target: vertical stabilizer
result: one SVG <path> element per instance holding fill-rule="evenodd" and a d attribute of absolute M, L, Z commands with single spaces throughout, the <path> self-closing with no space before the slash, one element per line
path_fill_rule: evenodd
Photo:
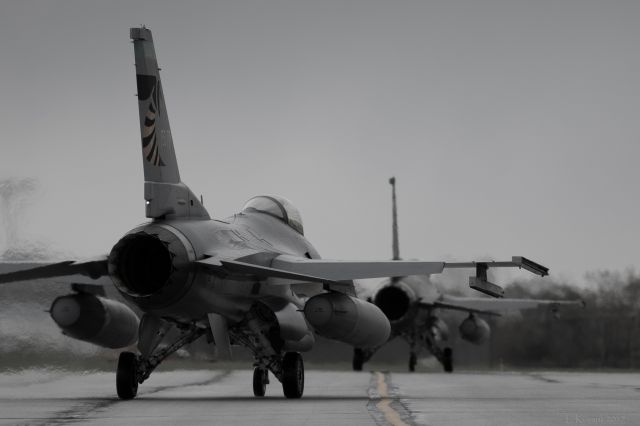
<path fill-rule="evenodd" d="M 132 28 L 130 34 L 134 44 L 137 87 L 144 171 L 145 181 L 175 183 L 179 183 L 180 179 L 177 162 L 174 150 L 170 127 L 160 80 L 159 71 L 151 31 L 144 28 Z"/>
<path fill-rule="evenodd" d="M 133 41 L 134 47 L 142 151 L 145 185 L 146 215 L 151 218 L 175 218 L 182 217 L 209 218 L 207 211 L 186 185 L 181 182 L 167 113 L 151 31 L 144 27 L 130 29 L 130 36 Z"/>
<path fill-rule="evenodd" d="M 388 180 L 392 187 L 392 230 L 393 252 L 393 260 L 400 260 L 399 249 L 399 241 L 398 228 L 397 211 L 396 196 L 395 181 L 395 177 L 392 177 Z"/>

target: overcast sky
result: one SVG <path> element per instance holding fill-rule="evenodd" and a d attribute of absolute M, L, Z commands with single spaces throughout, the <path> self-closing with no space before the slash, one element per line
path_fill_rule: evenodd
<path fill-rule="evenodd" d="M 428 260 L 527 257 L 549 266 L 556 277 L 582 282 L 586 271 L 640 267 L 639 221 L 640 143 L 640 1 L 327 1 L 41 1 L 0 1 L 0 179 L 31 176 L 41 182 L 37 200 L 23 216 L 28 237 L 45 241 L 57 250 L 81 256 L 107 253 L 122 234 L 145 219 L 139 129 L 130 27 L 144 24 L 153 31 L 182 179 L 203 199 L 212 216 L 222 218 L 237 212 L 250 196 L 276 193 L 289 199 L 301 210 L 307 237 L 326 258 L 386 259 L 391 256 L 391 217 L 389 176 L 397 176 L 401 257 Z"/>

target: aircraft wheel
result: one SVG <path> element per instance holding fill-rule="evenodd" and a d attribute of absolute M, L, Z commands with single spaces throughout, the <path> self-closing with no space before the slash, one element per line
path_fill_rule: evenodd
<path fill-rule="evenodd" d="M 413 352 L 410 353 L 409 362 L 409 371 L 414 373 L 417 362 L 417 357 L 415 353 Z"/>
<path fill-rule="evenodd" d="M 137 372 L 138 360 L 136 355 L 131 352 L 122 352 L 119 357 L 117 369 L 116 380 L 117 393 L 120 399 L 126 400 L 133 399 L 137 394 L 138 387 L 137 376 Z"/>
<path fill-rule="evenodd" d="M 302 396 L 304 388 L 304 366 L 302 356 L 296 352 L 288 352 L 284 354 L 282 366 L 283 368 L 283 377 L 282 382 L 284 394 L 287 398 L 292 398 L 296 399 Z"/>
<path fill-rule="evenodd" d="M 442 362 L 444 370 L 444 371 L 449 373 L 453 372 L 453 368 L 452 349 L 448 347 L 444 349 L 443 354 Z"/>
<path fill-rule="evenodd" d="M 364 354 L 362 349 L 358 348 L 354 348 L 354 352 L 353 356 L 352 367 L 354 371 L 362 371 L 364 362 Z"/>
<path fill-rule="evenodd" d="M 268 377 L 268 370 L 257 366 L 254 370 L 253 379 L 253 388 L 254 396 L 259 397 L 265 396 L 266 386 L 269 382 Z"/>

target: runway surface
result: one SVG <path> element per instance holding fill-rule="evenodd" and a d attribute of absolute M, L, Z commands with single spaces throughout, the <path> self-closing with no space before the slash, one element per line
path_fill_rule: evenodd
<path fill-rule="evenodd" d="M 556 372 L 516 373 L 399 373 L 332 371 L 306 371 L 305 395 L 299 400 L 288 400 L 283 397 L 281 386 L 272 376 L 265 398 L 253 398 L 251 384 L 252 372 L 248 370 L 211 370 L 156 372 L 140 388 L 137 400 L 121 401 L 115 397 L 114 373 L 78 373 L 31 370 L 18 373 L 0 373 L 0 425 L 54 425 L 77 424 L 100 425 L 336 425 L 556 425 L 579 424 L 616 425 L 640 425 L 640 374 L 614 373 L 560 373 Z"/>

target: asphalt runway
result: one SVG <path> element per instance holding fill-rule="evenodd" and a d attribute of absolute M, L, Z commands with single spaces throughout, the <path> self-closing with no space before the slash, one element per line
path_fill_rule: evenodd
<path fill-rule="evenodd" d="M 140 388 L 138 398 L 131 401 L 120 401 L 115 397 L 114 373 L 75 373 L 38 370 L 0 374 L 0 425 L 63 425 L 67 424 L 108 425 L 374 425 L 563 425 L 571 424 L 624 425 L 640 425 L 640 374 L 614 373 L 560 373 L 556 372 L 516 373 L 397 373 L 307 370 L 305 392 L 301 400 L 288 400 L 283 397 L 281 386 L 272 376 L 265 398 L 253 398 L 251 384 L 252 372 L 248 370 L 199 370 L 156 372 Z"/>

